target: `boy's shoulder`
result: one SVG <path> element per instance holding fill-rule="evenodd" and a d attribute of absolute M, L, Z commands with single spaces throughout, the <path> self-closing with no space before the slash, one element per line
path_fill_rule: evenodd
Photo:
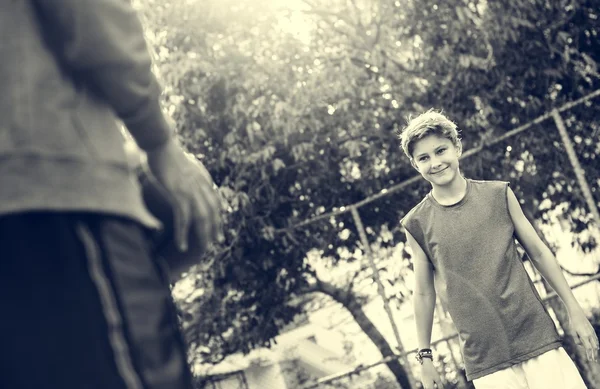
<path fill-rule="evenodd" d="M 469 179 L 470 182 L 474 185 L 480 187 L 502 187 L 508 185 L 510 185 L 508 181 L 494 180 L 481 180 Z"/>
<path fill-rule="evenodd" d="M 481 180 L 469 179 L 473 190 L 481 193 L 482 192 L 494 195 L 505 192 L 510 185 L 509 181 L 493 180 Z M 401 225 L 406 225 L 410 220 L 414 220 L 418 215 L 422 215 L 433 210 L 432 205 L 428 198 L 430 194 L 428 194 L 417 204 L 409 211 L 405 215 L 400 221 Z"/>
<path fill-rule="evenodd" d="M 468 179 L 471 183 L 472 188 L 474 191 L 495 194 L 499 192 L 501 193 L 505 192 L 510 185 L 509 181 L 491 180 L 480 180 Z"/>
<path fill-rule="evenodd" d="M 473 191 L 487 193 L 494 196 L 499 193 L 503 193 L 510 184 L 508 181 L 492 180 L 481 180 L 469 179 Z M 408 212 L 406 214 L 400 221 L 400 223 L 405 226 L 408 221 L 416 219 L 417 216 L 429 212 L 433 211 L 434 208 L 429 200 L 429 193 L 423 199 Z"/>
<path fill-rule="evenodd" d="M 406 214 L 400 221 L 401 225 L 406 225 L 406 224 L 409 220 L 414 219 L 415 215 L 419 214 L 426 210 L 428 207 L 428 200 L 426 195 L 421 201 L 410 210 L 406 213 Z"/>

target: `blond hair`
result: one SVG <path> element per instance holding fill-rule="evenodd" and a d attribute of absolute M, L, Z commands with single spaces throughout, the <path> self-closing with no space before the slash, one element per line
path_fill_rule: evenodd
<path fill-rule="evenodd" d="M 415 142 L 429 135 L 433 134 L 447 138 L 456 146 L 460 147 L 460 139 L 457 125 L 440 112 L 430 108 L 427 112 L 421 114 L 414 118 L 409 118 L 408 124 L 399 135 L 401 146 L 404 152 L 411 160 Z"/>

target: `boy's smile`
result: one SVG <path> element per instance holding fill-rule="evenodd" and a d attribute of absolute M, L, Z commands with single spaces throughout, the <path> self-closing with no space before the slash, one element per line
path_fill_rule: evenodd
<path fill-rule="evenodd" d="M 444 168 L 435 172 L 430 173 L 432 174 L 439 175 L 444 173 L 447 169 L 449 167 L 444 167 Z"/>
<path fill-rule="evenodd" d="M 458 160 L 461 151 L 459 147 L 455 146 L 452 141 L 444 137 L 434 134 L 430 134 L 415 142 L 413 152 L 413 157 L 412 164 L 426 180 L 435 186 L 445 186 L 451 183 L 458 174 L 459 164 Z"/>

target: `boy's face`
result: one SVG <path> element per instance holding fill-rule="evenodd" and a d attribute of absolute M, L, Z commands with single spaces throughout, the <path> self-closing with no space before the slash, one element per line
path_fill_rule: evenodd
<path fill-rule="evenodd" d="M 434 134 L 430 134 L 415 142 L 412 157 L 413 155 L 412 164 L 414 168 L 428 181 L 433 185 L 444 186 L 452 182 L 459 175 L 459 158 L 461 154 L 461 148 L 454 145 L 450 139 Z"/>

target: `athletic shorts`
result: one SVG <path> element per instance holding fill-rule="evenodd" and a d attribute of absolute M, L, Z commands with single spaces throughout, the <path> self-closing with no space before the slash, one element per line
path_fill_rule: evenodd
<path fill-rule="evenodd" d="M 539 356 L 523 362 L 474 380 L 473 383 L 476 389 L 587 389 L 575 364 L 562 347 L 548 351 Z"/>
<path fill-rule="evenodd" d="M 0 389 L 192 389 L 192 380 L 165 269 L 150 253 L 146 231 L 137 222 L 116 217 L 94 214 L 40 213 L 0 216 Z"/>

